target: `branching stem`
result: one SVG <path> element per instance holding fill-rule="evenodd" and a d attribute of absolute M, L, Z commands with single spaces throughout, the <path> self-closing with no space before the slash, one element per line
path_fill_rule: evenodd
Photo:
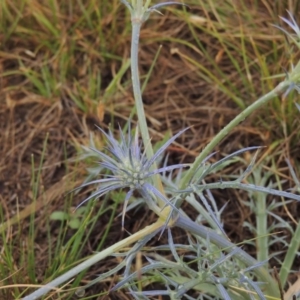
<path fill-rule="evenodd" d="M 238 125 L 243 121 L 252 113 L 267 103 L 272 99 L 283 93 L 288 86 L 290 85 L 290 81 L 283 81 L 274 88 L 274 89 L 257 100 L 238 115 L 218 133 L 202 151 L 196 159 L 182 180 L 180 187 L 181 189 L 185 189 L 193 176 L 205 158 L 214 151 L 215 147 Z M 179 208 L 183 200 L 177 202 Z"/>

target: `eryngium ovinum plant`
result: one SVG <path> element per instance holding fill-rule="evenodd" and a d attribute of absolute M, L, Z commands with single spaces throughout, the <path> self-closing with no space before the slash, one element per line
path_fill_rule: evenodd
<path fill-rule="evenodd" d="M 122 262 L 113 269 L 101 274 L 87 285 L 78 288 L 77 294 L 82 295 L 85 289 L 121 271 L 123 275 L 111 290 L 125 288 L 133 299 L 157 299 L 158 295 L 164 295 L 171 299 L 280 299 L 278 283 L 269 272 L 268 256 L 263 260 L 257 260 L 236 245 L 230 242 L 222 228 L 221 215 L 222 210 L 218 210 L 211 190 L 216 189 L 241 189 L 247 191 L 250 196 L 254 194 L 273 195 L 288 199 L 287 201 L 300 200 L 300 196 L 296 194 L 297 188 L 286 192 L 269 185 L 261 187 L 255 183 L 244 183 L 243 179 L 250 173 L 259 147 L 244 148 L 212 164 L 208 162 L 216 145 L 236 126 L 254 111 L 279 95 L 286 95 L 295 88 L 299 93 L 300 71 L 300 63 L 292 65 L 282 81 L 271 91 L 257 100 L 236 117 L 213 138 L 192 164 L 181 164 L 168 166 L 166 161 L 159 169 L 156 163 L 166 149 L 185 129 L 173 136 L 155 153 L 152 148 L 144 111 L 140 87 L 138 67 L 138 45 L 140 28 L 151 14 L 164 6 L 179 3 L 167 2 L 150 7 L 150 1 L 134 0 L 130 3 L 125 0 L 120 0 L 130 10 L 132 25 L 131 60 L 132 81 L 139 126 L 133 130 L 129 127 L 126 135 L 119 129 L 119 141 L 110 131 L 106 133 L 100 128 L 101 133 L 107 138 L 108 146 L 103 152 L 92 147 L 87 155 L 97 156 L 101 164 L 96 180 L 86 182 L 84 185 L 96 185 L 96 191 L 82 203 L 98 198 L 114 190 L 124 189 L 128 192 L 125 196 L 121 223 L 124 227 L 124 216 L 133 204 L 126 206 L 135 192 L 140 194 L 144 204 L 157 214 L 157 221 L 91 257 L 56 279 L 24 298 L 28 300 L 37 299 L 68 280 L 87 268 L 109 256 L 123 257 Z M 205 182 L 206 176 L 221 170 L 238 155 L 249 150 L 256 151 L 250 164 L 238 178 L 228 181 Z M 154 248 L 144 253 L 146 264 L 137 271 L 133 273 L 132 262 L 150 239 L 157 238 L 165 231 L 168 236 L 168 243 Z M 297 227 L 289 246 L 287 258 L 283 263 L 283 270 L 280 274 L 281 284 L 285 285 L 287 278 L 287 272 L 290 268 L 299 247 L 300 237 L 300 226 Z M 296 34 L 292 34 L 279 27 L 295 45 L 299 48 L 300 30 L 292 15 L 289 14 L 291 20 L 281 18 Z M 176 226 L 187 231 L 186 244 L 177 244 L 173 242 L 172 231 Z M 200 215 L 196 220 L 191 220 L 181 209 L 182 201 L 188 201 Z M 165 288 L 158 290 L 149 289 L 148 284 L 156 282 Z M 157 254 L 158 250 L 169 251 L 170 255 L 162 256 Z M 300 182 L 289 164 L 294 180 L 298 186 Z M 131 246 L 129 252 L 120 251 Z M 110 175 L 101 175 L 105 169 Z M 210 227 L 201 225 L 203 220 Z M 139 131 L 143 142 L 139 142 Z"/>

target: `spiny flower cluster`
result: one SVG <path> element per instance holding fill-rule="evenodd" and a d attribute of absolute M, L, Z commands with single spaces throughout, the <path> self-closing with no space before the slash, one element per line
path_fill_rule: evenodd
<path fill-rule="evenodd" d="M 170 166 L 165 166 L 161 168 L 153 168 L 158 158 L 177 137 L 183 133 L 186 129 L 182 130 L 172 137 L 162 146 L 158 150 L 151 158 L 147 158 L 145 151 L 141 149 L 143 145 L 139 141 L 138 128 L 135 132 L 133 136 L 129 125 L 127 137 L 119 127 L 120 141 L 115 139 L 111 131 L 105 133 L 99 126 L 98 129 L 103 133 L 107 140 L 108 144 L 106 148 L 107 154 L 95 148 L 90 148 L 100 160 L 99 164 L 112 173 L 109 175 L 98 174 L 98 176 L 105 176 L 105 178 L 98 179 L 81 185 L 81 187 L 93 184 L 98 184 L 98 189 L 82 202 L 78 207 L 93 198 L 98 198 L 111 191 L 118 189 L 129 188 L 124 201 L 124 205 L 122 217 L 122 226 L 124 226 L 124 218 L 128 202 L 134 191 L 138 191 L 151 209 L 155 207 L 159 209 L 156 204 L 158 198 L 164 201 L 166 205 L 170 205 L 176 209 L 169 201 L 164 194 L 159 191 L 152 183 L 152 176 L 188 166 L 188 164 L 178 164 Z"/>

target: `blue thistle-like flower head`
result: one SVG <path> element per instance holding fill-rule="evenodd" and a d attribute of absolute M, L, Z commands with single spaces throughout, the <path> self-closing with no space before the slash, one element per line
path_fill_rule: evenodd
<path fill-rule="evenodd" d="M 126 194 L 122 217 L 122 225 L 124 228 L 124 218 L 128 201 L 132 195 L 134 191 L 138 191 L 151 209 L 155 210 L 159 209 L 156 204 L 156 198 L 159 198 L 169 205 L 176 209 L 174 205 L 169 202 L 165 195 L 152 184 L 152 177 L 160 173 L 188 166 L 188 164 L 178 164 L 170 166 L 165 166 L 161 168 L 153 168 L 154 164 L 158 158 L 177 137 L 187 129 L 182 130 L 172 137 L 162 146 L 158 150 L 151 159 L 146 157 L 145 151 L 142 151 L 142 145 L 139 141 L 138 128 L 133 136 L 129 127 L 127 136 L 125 136 L 120 127 L 120 141 L 115 139 L 110 130 L 107 135 L 101 128 L 97 128 L 106 136 L 108 143 L 107 149 L 107 154 L 94 148 L 90 148 L 100 159 L 100 165 L 111 172 L 111 175 L 107 175 L 103 178 L 99 179 L 83 184 L 80 188 L 88 185 L 95 184 L 99 185 L 96 191 L 83 201 L 78 207 L 93 198 L 98 198 L 111 191 L 118 189 L 128 188 L 129 190 Z"/>

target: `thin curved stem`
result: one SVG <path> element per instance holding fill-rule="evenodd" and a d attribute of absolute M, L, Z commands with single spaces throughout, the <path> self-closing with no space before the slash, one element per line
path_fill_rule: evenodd
<path fill-rule="evenodd" d="M 154 153 L 151 142 L 144 109 L 141 91 L 140 84 L 138 64 L 138 59 L 139 39 L 140 31 L 142 23 L 142 19 L 132 17 L 132 29 L 131 52 L 131 69 L 133 90 L 139 126 L 144 145 L 145 145 L 146 154 L 149 160 L 154 156 Z M 154 175 L 154 184 L 159 191 L 164 195 L 164 191 L 161 180 L 159 175 Z M 164 202 L 158 199 L 158 203 L 161 208 L 165 206 Z M 157 168 L 155 161 L 152 167 L 153 170 Z"/>
<path fill-rule="evenodd" d="M 135 104 L 137 112 L 139 125 L 143 142 L 146 148 L 146 153 L 149 160 L 154 154 L 153 149 L 150 142 L 150 137 L 147 124 L 146 119 L 143 103 L 141 92 L 139 74 L 138 61 L 139 38 L 141 26 L 142 25 L 141 20 L 137 19 L 132 19 L 132 29 L 131 52 L 131 67 L 132 81 Z"/>
<path fill-rule="evenodd" d="M 204 160 L 225 137 L 239 124 L 247 117 L 252 113 L 267 103 L 272 99 L 276 97 L 282 93 L 290 84 L 288 81 L 284 81 L 279 84 L 271 91 L 257 100 L 237 116 L 219 132 L 203 150 L 196 159 L 189 170 L 187 172 L 185 176 L 182 180 L 180 185 L 180 189 L 185 189 L 193 176 L 198 169 L 201 164 Z M 177 207 L 179 207 L 183 200 L 177 202 Z"/>

